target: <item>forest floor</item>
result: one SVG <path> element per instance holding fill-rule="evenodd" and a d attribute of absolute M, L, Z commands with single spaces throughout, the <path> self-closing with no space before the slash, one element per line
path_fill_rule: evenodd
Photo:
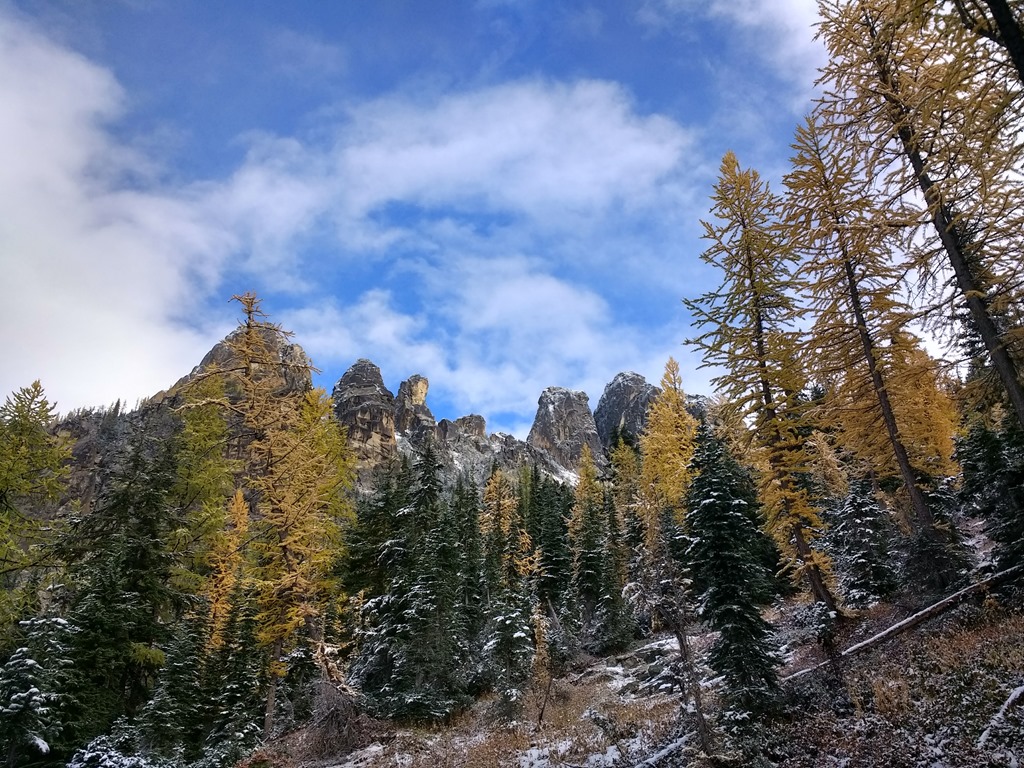
<path fill-rule="evenodd" d="M 790 768 L 978 768 L 982 766 L 1017 768 L 1024 760 L 1024 605 L 1020 597 L 987 597 L 970 601 L 858 655 L 786 680 L 789 676 L 827 661 L 805 607 L 795 600 L 776 606 L 772 611 L 786 659 L 782 670 L 784 698 L 780 715 L 737 740 L 718 730 L 718 764 L 697 755 L 692 734 L 692 714 L 683 706 L 673 662 L 677 653 L 673 638 L 651 637 L 623 653 L 603 659 L 589 659 L 555 681 L 546 698 L 535 692 L 527 697 L 520 721 L 500 724 L 492 715 L 494 700 L 484 699 L 448 725 L 416 728 L 382 725 L 371 729 L 368 746 L 340 758 L 295 763 L 323 768 L 493 768 L 500 765 L 521 768 L 727 765 Z M 920 601 L 914 604 L 884 603 L 862 612 L 838 625 L 835 645 L 840 651 L 875 635 L 925 607 Z M 715 682 L 708 671 L 704 686 L 711 721 L 716 720 Z M 710 634 L 693 637 L 698 650 L 712 641 Z"/>

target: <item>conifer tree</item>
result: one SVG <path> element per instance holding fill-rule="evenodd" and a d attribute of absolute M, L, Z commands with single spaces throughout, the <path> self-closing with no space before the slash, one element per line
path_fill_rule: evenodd
<path fill-rule="evenodd" d="M 894 534 L 886 512 L 873 496 L 872 483 L 868 480 L 858 480 L 850 484 L 849 492 L 835 515 L 835 521 L 828 534 L 836 553 L 840 584 L 847 602 L 854 607 L 863 607 L 891 594 L 897 586 L 893 557 L 889 544 Z"/>
<path fill-rule="evenodd" d="M 76 671 L 70 691 L 81 707 L 81 718 L 68 725 L 79 744 L 106 730 L 120 715 L 134 716 L 149 697 L 152 677 L 164 662 L 163 644 L 170 621 L 180 613 L 183 597 L 170 582 L 175 557 L 169 546 L 170 534 L 180 522 L 170 501 L 176 477 L 174 446 L 141 426 L 135 426 L 115 461 L 104 492 L 92 513 L 68 527 L 60 547 L 69 564 L 69 582 L 74 585 L 67 616 L 77 630 L 72 637 L 72 657 Z"/>
<path fill-rule="evenodd" d="M 995 564 L 1000 570 L 1024 563 L 1024 432 L 1017 427 L 1013 419 L 1007 416 L 1001 426 L 991 427 L 978 417 L 974 419 L 958 446 L 957 452 L 963 469 L 963 482 L 959 495 L 960 501 L 966 511 L 985 519 L 987 533 L 995 543 Z"/>
<path fill-rule="evenodd" d="M 685 557 L 685 540 L 682 529 L 685 516 L 685 497 L 692 479 L 690 468 L 696 422 L 686 410 L 677 364 L 670 358 L 662 382 L 662 390 L 650 407 L 646 429 L 640 440 L 642 462 L 634 508 L 643 531 L 643 541 L 627 591 L 635 611 L 649 616 L 656 626 L 668 628 L 677 639 L 687 692 L 692 702 L 700 744 L 706 754 L 712 754 L 712 733 L 707 721 L 695 658 L 687 628 L 692 612 L 689 577 Z M 619 461 L 628 468 L 628 462 L 620 454 Z"/>
<path fill-rule="evenodd" d="M 9 768 L 34 764 L 61 757 L 66 719 L 77 703 L 69 696 L 69 669 L 72 665 L 69 642 L 74 629 L 66 620 L 55 618 L 37 618 L 20 622 L 18 647 L 0 667 L 0 744 L 4 745 L 1 757 Z"/>
<path fill-rule="evenodd" d="M 496 467 L 485 485 L 481 518 L 481 530 L 485 543 L 486 622 L 482 644 L 484 657 L 490 670 L 494 689 L 498 695 L 497 714 L 505 718 L 513 717 L 522 707 L 534 652 L 531 622 L 535 600 L 533 584 L 538 569 L 537 554 L 523 523 L 516 493 L 511 480 Z"/>
<path fill-rule="evenodd" d="M 352 515 L 343 492 L 352 482 L 354 461 L 346 445 L 345 434 L 333 417 L 331 402 L 323 391 L 309 389 L 308 380 L 312 367 L 306 360 L 287 364 L 281 354 L 289 334 L 265 318 L 259 299 L 252 293 L 234 297 L 241 305 L 245 316 L 239 328 L 226 339 L 231 359 L 193 379 L 189 386 L 195 388 L 213 378 L 224 395 L 194 402 L 193 406 L 213 403 L 232 416 L 242 428 L 239 453 L 244 456 L 245 495 L 251 510 L 251 568 L 248 574 L 257 602 L 258 641 L 266 651 L 268 670 L 264 731 L 268 737 L 274 730 L 277 683 L 287 670 L 282 660 L 298 640 L 300 628 L 311 638 L 321 632 L 313 626 L 323 612 L 332 590 L 328 580 L 341 543 L 339 523 Z"/>
<path fill-rule="evenodd" d="M 853 152 L 840 153 L 842 134 L 825 134 L 814 118 L 797 128 L 792 172 L 786 177 L 788 232 L 805 258 L 802 268 L 816 317 L 810 350 L 820 362 L 816 375 L 834 381 L 830 402 L 840 427 L 847 424 L 846 447 L 882 471 L 876 459 L 878 451 L 863 444 L 867 440 L 874 442 L 879 432 L 886 437 L 885 453 L 895 460 L 912 507 L 917 528 L 930 528 L 934 522 L 908 449 L 892 399 L 892 378 L 911 373 L 904 366 L 897 368 L 893 357 L 898 345 L 880 343 L 884 338 L 908 338 L 905 330 L 913 310 L 898 298 L 907 266 L 893 258 L 891 246 L 870 221 L 882 216 Z M 864 427 L 854 436 L 848 425 L 853 419 Z"/>
<path fill-rule="evenodd" d="M 780 662 L 771 627 L 761 616 L 757 598 L 765 595 L 763 585 L 771 578 L 758 559 L 757 544 L 760 533 L 756 523 L 755 501 L 749 494 L 749 487 L 738 465 L 705 422 L 699 428 L 691 467 L 694 477 L 688 491 L 687 529 L 689 534 L 688 557 L 695 581 L 699 585 L 698 614 L 718 635 L 709 652 L 709 664 L 724 680 L 729 719 L 740 722 L 769 708 L 778 691 L 775 669 Z"/>
<path fill-rule="evenodd" d="M 801 286 L 793 274 L 795 255 L 779 233 L 780 202 L 754 170 L 741 170 L 733 153 L 725 154 L 713 197 L 713 212 L 719 224 L 703 223 L 710 245 L 701 258 L 722 272 L 721 286 L 694 300 L 684 300 L 702 334 L 689 341 L 704 351 L 704 366 L 720 366 L 727 372 L 713 380 L 741 414 L 753 416 L 756 444 L 764 452 L 759 487 L 769 527 L 796 578 L 805 578 L 812 595 L 830 611 L 837 606 L 829 585 L 829 558 L 814 544 L 823 524 L 801 478 L 807 464 L 801 420 L 803 416 L 800 396 L 807 379 L 797 363 L 799 338 L 793 324 L 798 313 L 795 296 Z"/>
<path fill-rule="evenodd" d="M 589 446 L 584 445 L 579 468 L 579 479 L 576 487 L 573 507 L 568 526 L 569 543 L 572 556 L 571 595 L 581 628 L 583 646 L 594 648 L 602 629 L 595 624 L 597 608 L 604 595 L 606 584 L 606 565 L 607 519 L 603 503 L 603 491 L 597 479 L 596 469 Z"/>
<path fill-rule="evenodd" d="M 1019 86 L 982 74 L 991 71 L 988 53 L 935 18 L 922 20 L 918 9 L 890 0 L 868 3 L 863 0 L 820 0 L 821 34 L 831 57 L 821 76 L 829 95 L 825 105 L 833 119 L 863 143 L 872 179 L 885 191 L 893 223 L 909 230 L 908 243 L 917 231 L 931 236 L 916 251 L 915 265 L 927 282 L 946 289 L 935 302 L 940 318 L 949 318 L 948 306 L 966 307 L 1019 424 L 1024 425 L 1024 387 L 1020 374 L 1021 316 L 1011 317 L 1009 324 L 1000 325 L 1002 311 L 1020 301 L 1019 271 L 1021 178 L 1018 110 L 1008 109 Z M 923 200 L 923 209 L 905 192 L 912 185 Z"/>
<path fill-rule="evenodd" d="M 685 499 L 691 477 L 689 467 L 693 451 L 693 438 L 696 428 L 696 421 L 686 409 L 686 401 L 681 382 L 678 363 L 671 357 L 667 362 L 661 382 L 661 391 L 649 408 L 647 427 L 640 439 L 640 448 L 643 458 L 639 481 L 645 493 L 654 496 L 657 508 L 671 508 L 678 523 L 682 522 L 685 511 Z"/>

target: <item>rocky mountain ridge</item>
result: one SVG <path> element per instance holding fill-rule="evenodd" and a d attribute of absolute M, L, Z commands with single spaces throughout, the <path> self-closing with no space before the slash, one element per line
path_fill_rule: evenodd
<path fill-rule="evenodd" d="M 477 482 L 484 481 L 494 465 L 511 470 L 523 464 L 535 464 L 545 473 L 565 482 L 574 482 L 585 445 L 589 447 L 600 472 L 607 472 L 606 442 L 598 428 L 587 393 L 551 386 L 541 393 L 534 422 L 525 442 L 507 433 L 487 433 L 485 418 L 474 413 L 454 420 L 435 419 L 426 402 L 430 381 L 419 373 L 402 382 L 396 396 L 384 384 L 379 367 L 367 359 L 359 359 L 342 375 L 332 392 L 336 417 L 348 430 L 350 442 L 359 460 L 359 482 L 365 487 L 377 466 L 417 452 L 431 440 L 450 481 L 464 472 Z M 617 375 L 614 388 L 603 395 L 599 411 L 603 421 L 642 431 L 646 404 L 639 415 L 637 403 L 648 403 L 658 391 L 637 373 Z"/>
<path fill-rule="evenodd" d="M 364 357 L 352 364 L 331 390 L 335 416 L 348 430 L 349 441 L 357 457 L 357 483 L 363 490 L 370 486 L 375 469 L 405 456 L 413 457 L 431 440 L 441 462 L 445 479 L 452 483 L 462 474 L 483 483 L 494 465 L 511 471 L 524 464 L 537 466 L 542 472 L 564 482 L 574 483 L 585 445 L 589 448 L 600 474 L 609 472 L 608 453 L 619 436 L 635 439 L 644 429 L 648 407 L 660 390 L 634 371 L 619 373 L 606 387 L 595 410 L 591 410 L 588 393 L 552 386 L 539 395 L 537 412 L 526 441 L 505 433 L 487 433 L 485 417 L 473 413 L 453 420 L 435 419 L 428 405 L 429 379 L 416 373 L 400 383 L 396 395 L 386 387 L 379 366 Z M 272 335 L 265 338 L 280 363 L 262 373 L 276 378 L 281 389 L 305 389 L 312 385 L 308 374 L 309 358 L 301 347 Z M 230 336 L 213 347 L 190 373 L 181 379 L 166 393 L 160 393 L 150 400 L 158 404 L 211 367 L 228 368 L 231 364 Z"/>

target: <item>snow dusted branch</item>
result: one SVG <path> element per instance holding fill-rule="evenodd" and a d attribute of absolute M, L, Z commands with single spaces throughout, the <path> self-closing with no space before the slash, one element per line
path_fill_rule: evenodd
<path fill-rule="evenodd" d="M 1024 686 L 1020 686 L 1013 691 L 994 716 L 990 720 L 987 727 L 980 736 L 977 742 L 978 749 L 983 748 L 989 737 L 992 729 L 1003 722 L 1007 710 L 1017 702 L 1024 694 Z"/>

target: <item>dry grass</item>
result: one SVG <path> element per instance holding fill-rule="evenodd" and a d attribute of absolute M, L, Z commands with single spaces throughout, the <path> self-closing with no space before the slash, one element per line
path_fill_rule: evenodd
<path fill-rule="evenodd" d="M 535 707 L 526 707 L 521 721 L 503 725 L 494 722 L 489 715 L 492 702 L 485 698 L 446 726 L 402 729 L 387 744 L 354 755 L 351 764 L 360 768 L 381 768 L 400 764 L 405 768 L 491 768 L 519 764 L 519 757 L 531 750 L 549 757 L 553 764 L 582 764 L 589 755 L 603 752 L 615 744 L 624 751 L 626 742 L 639 746 L 652 747 L 666 739 L 678 719 L 678 701 L 673 697 L 657 697 L 623 700 L 606 683 L 592 680 L 574 685 L 560 679 L 547 703 L 543 722 L 537 726 Z"/>

